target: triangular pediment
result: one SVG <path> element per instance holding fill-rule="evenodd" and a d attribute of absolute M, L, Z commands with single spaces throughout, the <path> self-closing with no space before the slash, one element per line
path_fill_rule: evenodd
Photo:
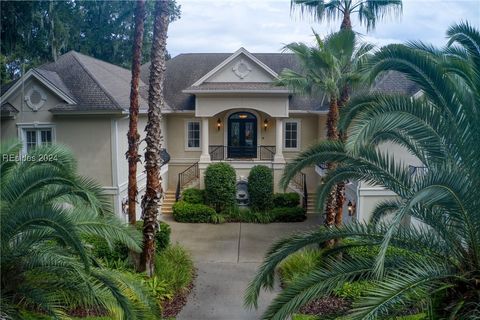
<path fill-rule="evenodd" d="M 236 83 L 240 82 L 257 83 L 268 83 L 273 81 L 278 75 L 266 65 L 250 53 L 245 48 L 241 48 L 197 81 L 193 86 L 198 86 L 204 83 L 227 83 L 231 82 Z"/>

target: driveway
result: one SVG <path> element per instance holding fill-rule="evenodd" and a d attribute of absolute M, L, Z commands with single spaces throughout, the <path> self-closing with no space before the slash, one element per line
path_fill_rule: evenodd
<path fill-rule="evenodd" d="M 261 292 L 258 310 L 248 310 L 243 307 L 243 295 L 249 282 L 254 276 L 256 270 L 262 261 L 265 253 L 272 243 L 279 239 L 295 232 L 309 230 L 320 224 L 320 217 L 312 216 L 302 223 L 279 223 L 265 224 L 229 223 L 220 225 L 204 224 L 193 224 L 177 223 L 172 220 L 171 216 L 165 216 L 164 220 L 170 224 L 172 229 L 172 243 L 178 242 L 191 252 L 198 270 L 198 274 L 195 287 L 189 297 L 186 305 L 176 319 L 181 320 L 250 320 L 259 319 L 262 313 L 278 292 L 279 288 L 272 292 Z"/>

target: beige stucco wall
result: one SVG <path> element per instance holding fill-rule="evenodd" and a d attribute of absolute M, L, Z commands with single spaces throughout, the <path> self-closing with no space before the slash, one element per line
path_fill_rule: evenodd
<path fill-rule="evenodd" d="M 247 111 L 247 109 L 251 109 L 263 112 L 273 117 L 288 117 L 288 94 L 282 94 L 226 94 L 222 95 L 216 94 L 198 94 L 196 98 L 196 109 L 195 114 L 199 117 L 210 117 L 226 110 L 235 109 L 241 109 Z"/>

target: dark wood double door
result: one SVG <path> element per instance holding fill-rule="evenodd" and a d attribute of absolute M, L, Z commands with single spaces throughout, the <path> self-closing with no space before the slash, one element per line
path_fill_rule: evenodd
<path fill-rule="evenodd" d="M 257 158 L 257 119 L 253 114 L 246 112 L 239 112 L 231 115 L 228 120 L 228 143 L 227 150 L 228 158 Z"/>

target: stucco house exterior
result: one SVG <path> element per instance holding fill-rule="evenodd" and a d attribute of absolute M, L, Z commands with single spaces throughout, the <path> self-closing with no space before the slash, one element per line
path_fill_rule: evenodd
<path fill-rule="evenodd" d="M 284 68 L 299 69 L 295 55 L 284 53 L 265 53 L 253 54 L 241 48 L 233 53 L 203 53 L 181 54 L 168 61 L 165 88 L 166 107 L 163 111 L 162 128 L 164 146 L 170 157 L 170 161 L 162 166 L 163 185 L 166 193 L 162 208 L 162 213 L 168 213 L 176 197 L 183 188 L 190 186 L 203 187 L 203 175 L 208 164 L 226 160 L 236 169 L 238 180 L 245 180 L 253 165 L 262 164 L 273 169 L 276 191 L 286 163 L 296 157 L 305 148 L 326 137 L 327 98 L 323 96 L 309 98 L 294 94 L 286 88 L 273 85 L 277 76 Z M 127 148 L 128 114 L 131 74 L 129 70 L 71 51 L 59 57 L 57 61 L 30 70 L 22 78 L 1 89 L 1 140 L 20 139 L 25 143 L 24 151 L 43 143 L 60 143 L 68 145 L 76 155 L 80 174 L 95 178 L 111 196 L 114 209 L 117 214 L 124 216 L 127 196 L 128 166 L 125 155 Z M 347 185 L 347 200 L 356 204 L 358 219 L 364 219 L 376 202 L 396 195 L 382 188 L 358 182 Z M 324 171 L 320 165 L 305 170 L 295 178 L 290 187 L 291 191 L 299 192 L 309 206 L 309 212 L 313 211 L 313 195 Z M 408 80 L 396 73 L 388 73 L 375 85 L 376 90 L 414 95 L 419 93 Z M 141 71 L 139 128 L 143 138 L 146 121 L 149 64 L 144 64 Z M 382 146 L 397 153 L 404 161 L 414 166 L 420 166 L 418 160 L 404 152 L 397 145 Z M 137 173 L 141 197 L 145 184 L 145 174 L 141 164 Z"/>

